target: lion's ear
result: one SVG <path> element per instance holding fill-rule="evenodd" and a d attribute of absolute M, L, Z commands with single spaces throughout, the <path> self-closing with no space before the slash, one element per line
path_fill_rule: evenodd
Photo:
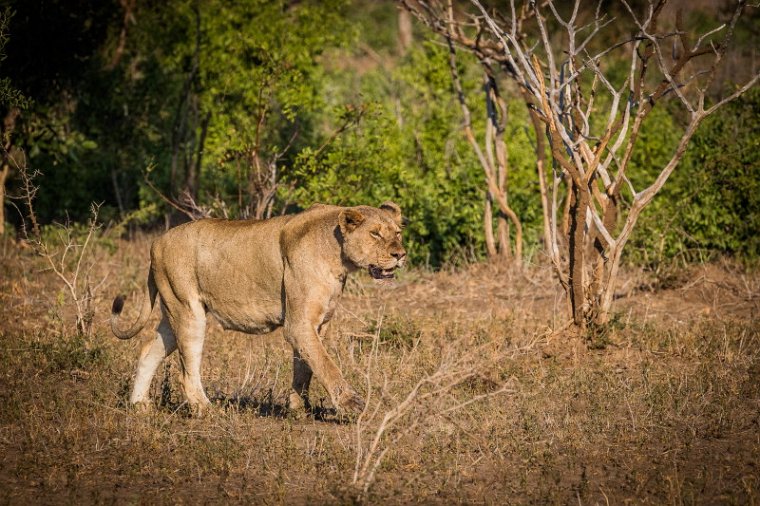
<path fill-rule="evenodd" d="M 347 208 L 342 210 L 339 216 L 339 224 L 342 233 L 349 233 L 356 229 L 365 219 L 364 215 L 358 210 L 354 208 Z"/>
<path fill-rule="evenodd" d="M 399 206 L 395 203 L 391 201 L 386 201 L 380 205 L 380 209 L 386 212 L 391 215 L 392 219 L 396 222 L 397 225 L 402 226 L 403 224 L 403 220 L 401 210 Z"/>

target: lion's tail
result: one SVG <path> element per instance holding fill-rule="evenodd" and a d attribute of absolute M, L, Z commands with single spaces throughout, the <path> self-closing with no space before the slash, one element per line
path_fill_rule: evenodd
<path fill-rule="evenodd" d="M 152 269 L 151 267 L 148 274 L 147 286 L 148 290 L 143 299 L 143 304 L 138 319 L 127 329 L 121 331 L 118 327 L 120 316 L 124 306 L 125 297 L 122 295 L 117 296 L 113 302 L 111 320 L 111 329 L 115 336 L 123 340 L 130 339 L 142 330 L 148 320 L 153 309 L 158 291 L 155 282 Z"/>

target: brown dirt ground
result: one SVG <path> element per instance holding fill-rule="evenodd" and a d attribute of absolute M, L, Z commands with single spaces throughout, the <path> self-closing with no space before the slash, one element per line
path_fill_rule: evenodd
<path fill-rule="evenodd" d="M 547 266 L 533 265 L 522 271 L 485 264 L 435 273 L 409 269 L 391 286 L 375 284 L 364 275 L 354 276 L 324 342 L 353 384 L 362 392 L 372 391 L 380 415 L 399 403 L 419 379 L 432 373 L 445 356 L 480 352 L 468 362 L 478 373 L 452 390 L 419 402 L 381 444 L 389 448 L 364 499 L 368 503 L 493 504 L 516 503 L 755 504 L 760 501 L 760 274 L 726 262 L 679 269 L 659 278 L 634 269 L 624 273 L 610 326 L 582 340 L 569 330 L 565 300 Z M 299 420 L 284 410 L 290 372 L 290 352 L 279 332 L 257 338 L 224 331 L 210 323 L 204 361 L 204 383 L 218 407 L 204 418 L 192 417 L 182 403 L 176 357 L 170 358 L 153 387 L 158 406 L 151 413 L 139 413 L 125 406 L 140 341 L 119 342 L 106 330 L 111 298 L 115 293 L 128 292 L 127 314 L 132 317 L 143 282 L 148 240 L 119 243 L 115 251 L 97 250 L 90 277 L 97 282 L 94 337 L 85 340 L 72 335 L 72 308 L 60 284 L 32 254 L 5 239 L 0 254 L 0 504 L 81 502 L 88 503 L 351 503 L 358 497 L 353 477 L 360 441 L 365 452 L 381 416 L 360 425 L 335 417 L 320 386 L 311 386 L 318 408 L 316 416 Z M 494 390 L 499 385 L 509 385 L 507 392 L 447 413 L 448 407 Z"/>

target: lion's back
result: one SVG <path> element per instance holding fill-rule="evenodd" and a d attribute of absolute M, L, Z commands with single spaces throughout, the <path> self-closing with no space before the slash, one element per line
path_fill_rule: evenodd
<path fill-rule="evenodd" d="M 200 291 L 221 291 L 222 287 L 247 281 L 254 277 L 257 284 L 265 283 L 269 287 L 281 271 L 281 255 L 279 249 L 279 235 L 290 217 L 277 217 L 267 221 L 206 219 L 188 223 L 172 228 L 154 241 L 151 250 L 152 267 L 173 280 L 173 284 L 197 284 Z"/>

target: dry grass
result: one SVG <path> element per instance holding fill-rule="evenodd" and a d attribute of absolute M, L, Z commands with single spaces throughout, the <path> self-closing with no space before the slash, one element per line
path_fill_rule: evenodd
<path fill-rule="evenodd" d="M 224 331 L 210 324 L 203 371 L 205 387 L 219 407 L 203 419 L 190 417 L 178 389 L 176 358 L 171 358 L 153 386 L 158 409 L 148 414 L 136 413 L 124 406 L 141 340 L 119 342 L 106 330 L 111 296 L 120 292 L 141 293 L 148 240 L 120 243 L 113 254 L 98 246 L 96 280 L 108 276 L 95 305 L 95 336 L 89 339 L 73 337 L 74 313 L 56 279 L 29 251 L 0 239 L 0 503 L 147 502 L 351 503 L 359 497 L 371 503 L 668 503 L 760 503 L 760 333 L 758 323 L 760 275 L 727 265 L 699 266 L 664 280 L 653 280 L 638 272 L 628 273 L 616 304 L 614 323 L 587 343 L 563 331 L 567 311 L 547 268 L 532 265 L 522 273 L 479 264 L 458 272 L 428 273 L 410 270 L 392 287 L 377 286 L 364 277 L 354 277 L 325 341 L 352 383 L 370 397 L 369 408 L 358 424 L 336 419 L 323 390 L 312 385 L 312 397 L 320 407 L 317 416 L 303 420 L 289 417 L 284 409 L 291 373 L 290 351 L 279 333 L 257 338 Z M 376 438 L 378 450 L 385 452 L 363 496 L 356 478 Z M 377 438 L 378 428 L 423 379 L 421 388 L 407 410 Z M 450 382 L 423 381 L 444 368 Z M 131 296 L 126 311 L 137 309 Z"/>

